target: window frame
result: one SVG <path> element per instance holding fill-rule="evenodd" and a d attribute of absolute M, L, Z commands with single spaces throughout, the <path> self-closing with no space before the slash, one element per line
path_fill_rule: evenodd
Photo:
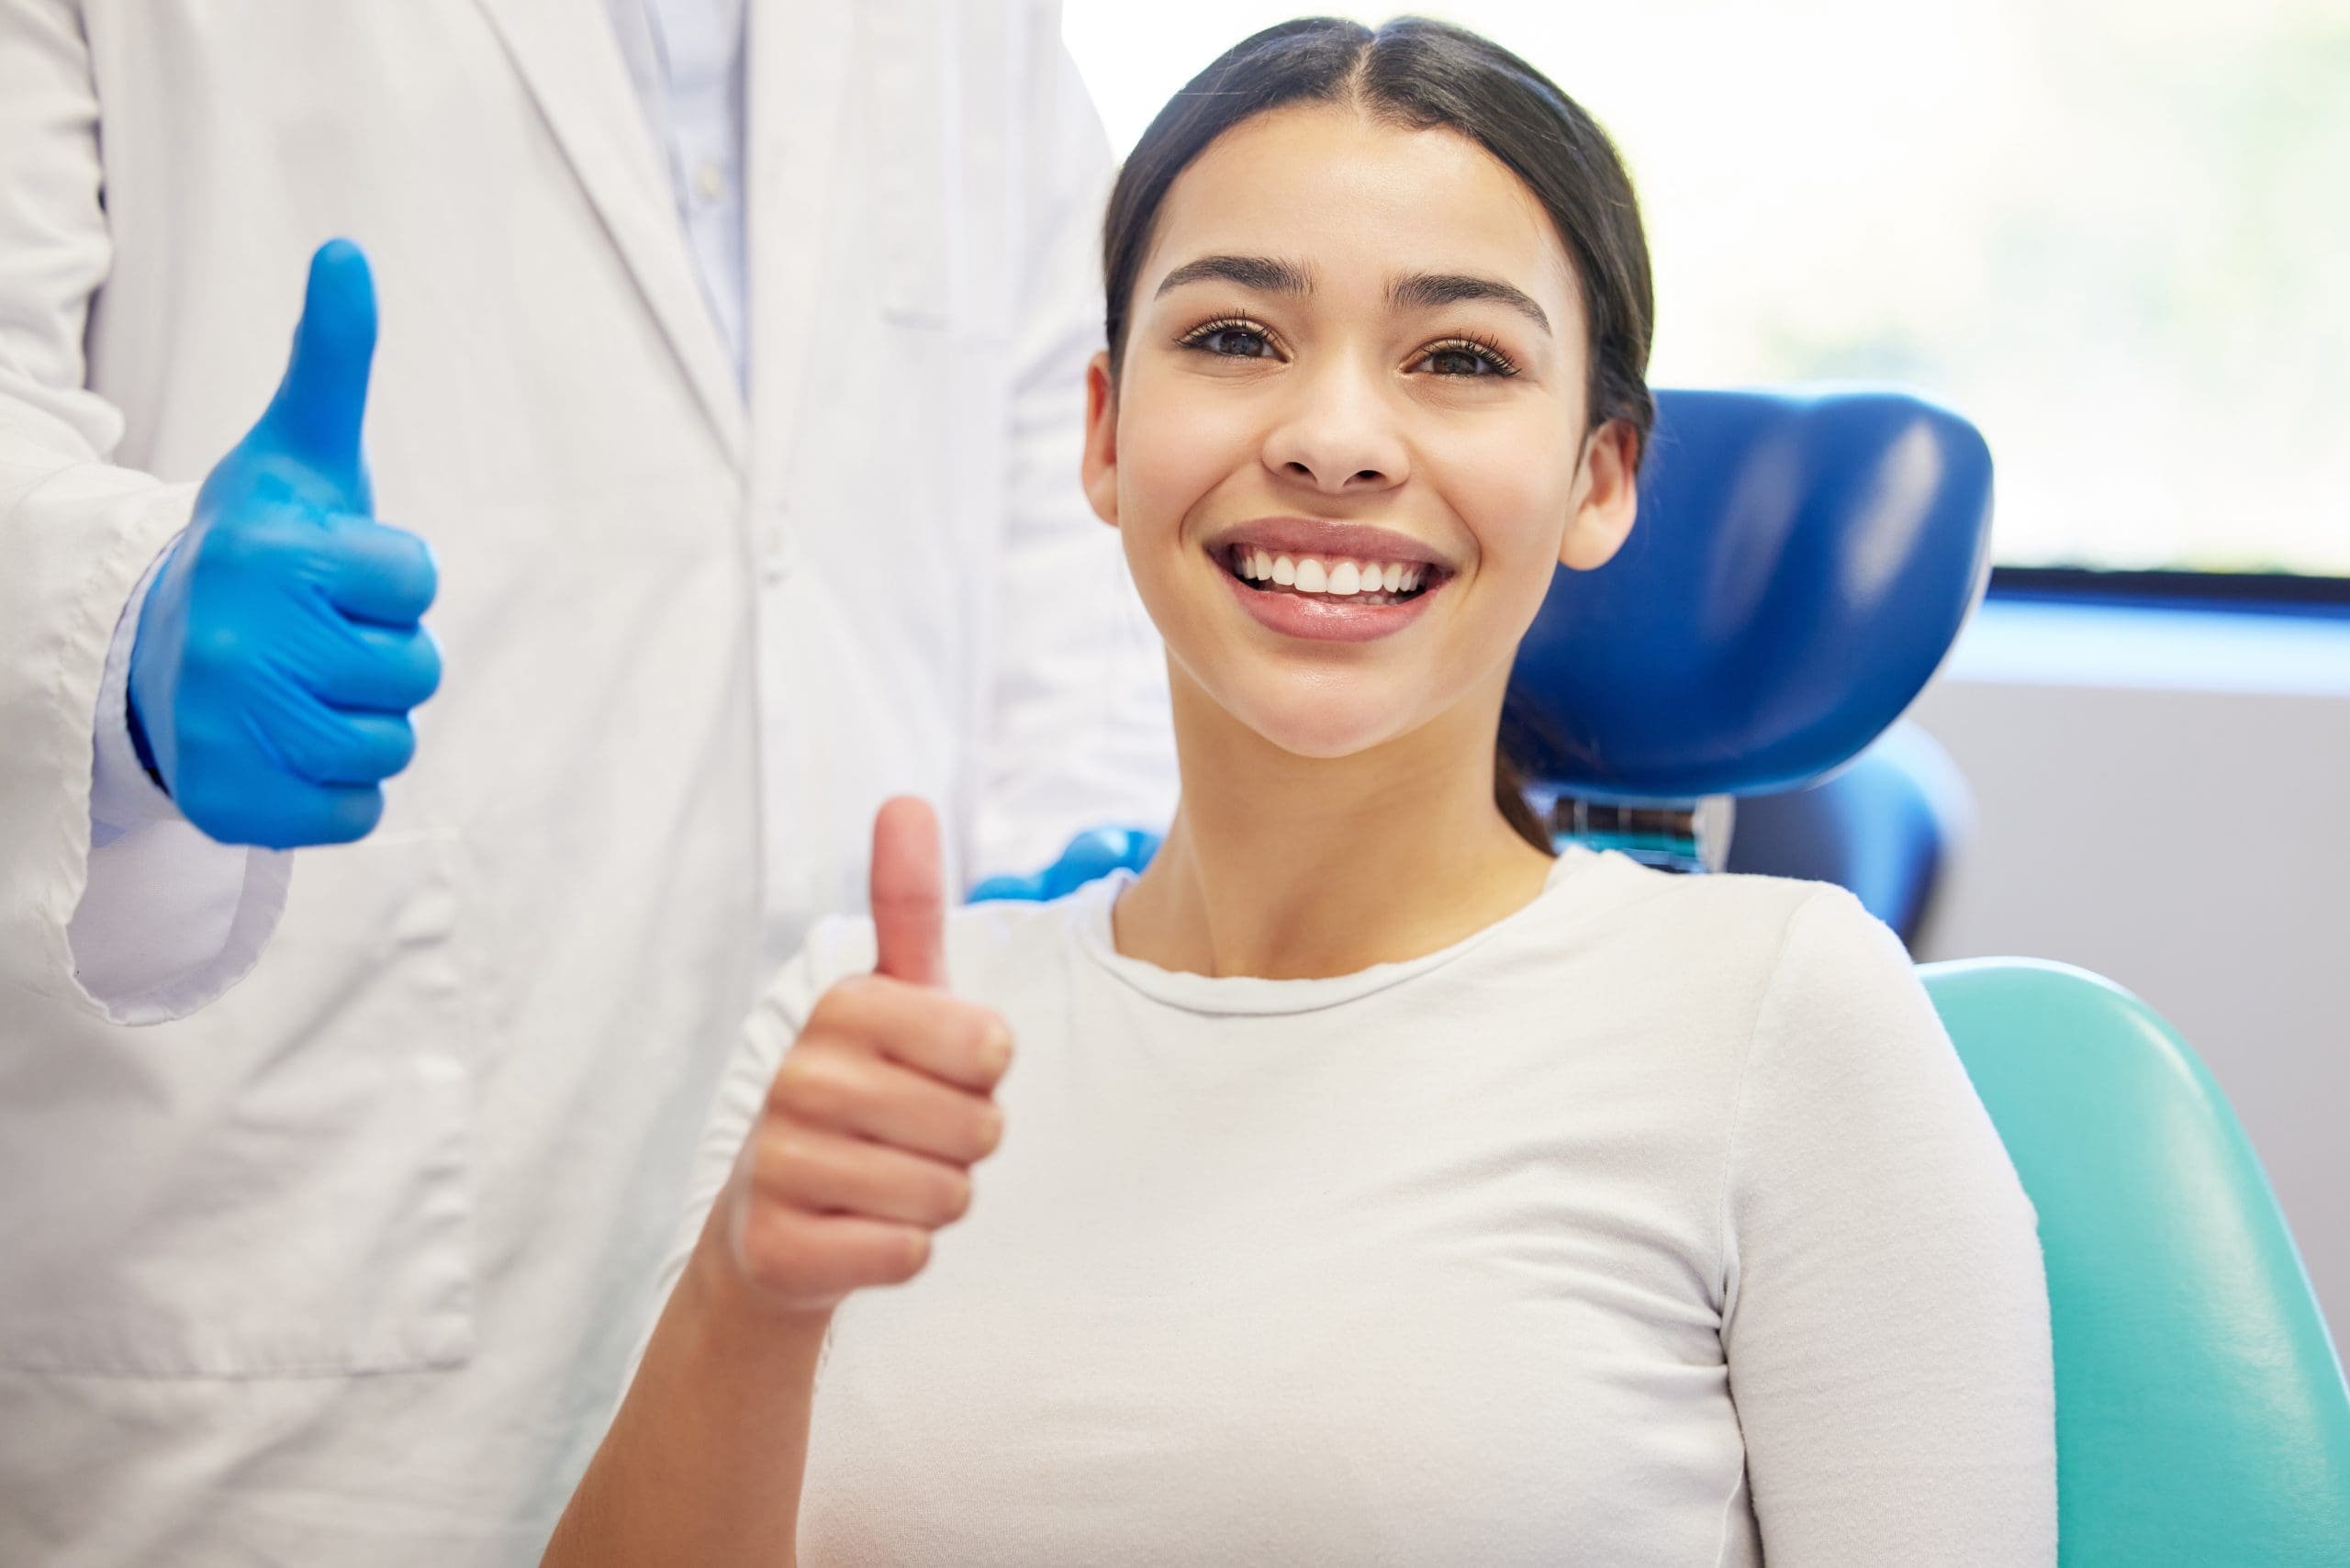
<path fill-rule="evenodd" d="M 1994 565 L 1987 591 L 1989 597 L 2005 599 L 2111 605 L 2140 605 L 2350 619 L 2350 577 L 2277 572 L 2210 572 L 2177 569 L 2109 569 L 2071 566 L 2016 566 Z"/>

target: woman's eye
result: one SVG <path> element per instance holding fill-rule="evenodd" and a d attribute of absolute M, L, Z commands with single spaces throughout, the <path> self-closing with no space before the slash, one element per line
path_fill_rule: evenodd
<path fill-rule="evenodd" d="M 1516 368 L 1494 351 L 1480 345 L 1463 342 L 1438 344 L 1426 353 L 1419 364 L 1438 375 L 1472 377 L 1509 375 L 1516 374 Z"/>
<path fill-rule="evenodd" d="M 1210 353 L 1226 357 L 1257 358 L 1270 357 L 1272 353 L 1271 344 L 1264 333 L 1257 329 L 1237 324 L 1213 325 L 1186 338 L 1185 344 Z"/>

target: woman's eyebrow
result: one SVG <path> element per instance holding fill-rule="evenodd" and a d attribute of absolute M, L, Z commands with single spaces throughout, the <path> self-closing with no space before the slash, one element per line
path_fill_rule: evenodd
<path fill-rule="evenodd" d="M 1175 268 L 1159 284 L 1155 297 L 1184 285 L 1203 280 L 1221 280 L 1259 291 L 1300 295 L 1312 292 L 1311 272 L 1297 263 L 1269 257 L 1220 254 L 1200 258 Z"/>
<path fill-rule="evenodd" d="M 1390 302 L 1400 308 L 1427 309 L 1466 301 L 1491 301 L 1518 310 L 1547 334 L 1550 329 L 1546 314 L 1533 298 L 1518 288 L 1501 281 L 1467 274 L 1419 274 L 1398 278 L 1389 286 Z"/>

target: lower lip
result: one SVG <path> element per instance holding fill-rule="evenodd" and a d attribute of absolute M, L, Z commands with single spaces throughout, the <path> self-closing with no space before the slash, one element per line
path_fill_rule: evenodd
<path fill-rule="evenodd" d="M 1449 578 L 1442 579 L 1407 599 L 1381 606 L 1262 590 L 1249 586 L 1212 560 L 1211 564 L 1248 613 L 1268 629 L 1292 637 L 1337 642 L 1365 642 L 1385 637 L 1411 624 Z"/>

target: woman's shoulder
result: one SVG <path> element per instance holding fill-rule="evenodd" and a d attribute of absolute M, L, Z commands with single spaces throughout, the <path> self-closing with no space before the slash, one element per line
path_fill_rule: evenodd
<path fill-rule="evenodd" d="M 1650 872 L 1673 884 L 1649 902 L 1650 942 L 1660 953 L 1678 954 L 1684 971 L 1699 977 L 1753 1050 L 1773 1059 L 1778 1071 L 1815 1071 L 1838 1081 L 1859 1062 L 1902 1058 L 1892 1043 L 1904 1039 L 1931 1046 L 1929 1055 L 1947 1055 L 1946 1037 L 1904 942 L 1849 890 L 1833 883 L 1754 875 L 1721 873 L 1683 877 Z"/>
<path fill-rule="evenodd" d="M 1523 984 L 1572 988 L 1589 1007 L 1609 999 L 1676 1038 L 1708 1047 L 1723 1060 L 1740 1055 L 1759 1030 L 1792 1026 L 1853 1010 L 1915 1018 L 1924 996 L 1903 944 L 1844 888 L 1819 881 L 1733 873 L 1679 874 L 1650 868 L 1613 852 L 1562 870 L 1544 902 L 1549 908 L 1498 956 Z"/>
<path fill-rule="evenodd" d="M 1742 953 L 1771 959 L 1799 935 L 1821 930 L 1866 946 L 1881 937 L 1897 942 L 1850 891 L 1832 882 L 1734 872 L 1675 873 L 1644 866 L 1617 852 L 1584 853 L 1582 864 L 1564 866 L 1550 890 L 1554 924 L 1590 925 L 1621 937 L 1690 956 L 1705 955 L 1717 961 Z"/>

